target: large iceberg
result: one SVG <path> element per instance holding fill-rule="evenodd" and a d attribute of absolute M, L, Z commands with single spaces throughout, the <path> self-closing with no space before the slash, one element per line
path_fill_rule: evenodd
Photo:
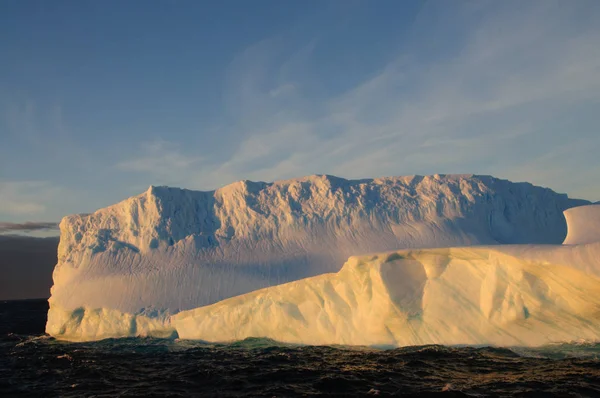
<path fill-rule="evenodd" d="M 208 193 L 153 186 L 145 193 L 89 215 L 68 216 L 62 220 L 58 263 L 55 270 L 47 327 L 48 334 L 70 340 L 90 340 L 108 337 L 147 335 L 219 340 L 230 340 L 253 336 L 304 343 L 376 344 L 461 343 L 536 343 L 511 325 L 523 323 L 525 329 L 538 330 L 553 310 L 568 312 L 561 298 L 552 301 L 541 293 L 546 285 L 549 297 L 557 294 L 552 281 L 566 279 L 560 286 L 576 286 L 578 271 L 590 286 L 597 265 L 582 260 L 595 246 L 512 246 L 451 249 L 412 250 L 351 258 L 340 271 L 340 265 L 350 256 L 408 248 L 424 248 L 507 243 L 559 244 L 568 232 L 562 211 L 587 203 L 526 183 L 517 184 L 487 176 L 457 175 L 434 175 L 350 181 L 330 176 L 314 176 L 268 184 L 243 181 Z M 549 336 L 549 340 L 571 337 L 571 327 L 582 311 L 579 307 L 552 324 L 566 332 Z M 546 264 L 556 264 L 556 278 L 535 272 Z M 531 296 L 543 301 L 543 313 L 528 301 Z M 579 328 L 583 338 L 592 338 L 592 326 Z M 525 291 L 521 280 L 531 280 L 537 290 Z M 463 327 L 448 320 L 454 315 L 468 322 Z M 520 300 L 527 303 L 519 313 Z M 586 291 L 581 286 L 571 294 Z M 474 291 L 484 292 L 475 300 Z M 474 317 L 478 310 L 483 318 Z"/>

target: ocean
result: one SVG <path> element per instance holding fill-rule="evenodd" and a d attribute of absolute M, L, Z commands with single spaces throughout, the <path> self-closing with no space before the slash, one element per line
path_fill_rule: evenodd
<path fill-rule="evenodd" d="M 591 397 L 600 396 L 600 345 L 584 342 L 553 345 L 536 349 L 479 347 L 418 346 L 392 349 L 332 346 L 299 346 L 279 343 L 265 339 L 251 339 L 229 344 L 215 344 L 193 341 L 140 338 L 112 339 L 89 343 L 70 343 L 58 341 L 44 334 L 48 303 L 44 300 L 0 301 L 0 397 L 213 397 L 380 396 L 415 396 L 476 397 L 499 396 L 547 397 L 554 396 Z"/>

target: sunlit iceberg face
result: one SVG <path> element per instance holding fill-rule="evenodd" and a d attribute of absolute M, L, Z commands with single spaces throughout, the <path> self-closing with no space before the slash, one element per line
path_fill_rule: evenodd
<path fill-rule="evenodd" d="M 534 318 L 517 281 L 523 273 L 519 258 L 544 249 L 535 247 L 516 253 L 488 249 L 500 258 L 512 259 L 491 264 L 485 251 L 467 255 L 466 259 L 455 258 L 452 251 L 410 260 L 400 251 L 397 260 L 383 261 L 387 255 L 377 255 L 373 261 L 360 260 L 369 271 L 359 273 L 371 290 L 371 308 L 358 299 L 366 287 L 346 275 L 351 260 L 339 274 L 319 275 L 338 271 L 349 256 L 407 248 L 507 243 L 560 243 L 567 233 L 562 210 L 584 203 L 529 184 L 515 184 L 490 177 L 458 176 L 404 177 L 351 181 L 328 176 L 314 176 L 269 184 L 243 181 L 212 192 L 200 192 L 153 186 L 147 192 L 90 215 L 66 217 L 61 224 L 59 259 L 55 272 L 47 329 L 51 335 L 72 340 L 88 340 L 108 337 L 153 335 L 208 339 L 236 339 L 244 336 L 267 337 L 294 342 L 361 344 L 406 344 L 411 340 L 397 330 L 411 330 L 416 342 L 428 335 L 432 342 L 447 342 L 452 337 L 470 344 L 494 333 L 465 332 L 464 328 L 441 337 L 431 322 L 437 310 L 433 311 L 434 296 L 446 303 L 454 303 L 453 297 L 475 306 L 474 296 L 463 291 L 447 297 L 448 290 L 435 290 L 439 280 L 446 280 L 441 286 L 471 280 L 483 291 L 497 280 L 500 285 L 487 295 L 481 293 L 477 306 L 483 317 L 476 322 L 494 324 L 507 319 L 511 322 L 531 322 Z M 315 290 L 314 302 L 309 303 L 310 294 L 298 295 L 278 285 L 312 276 L 317 276 L 297 284 L 332 279 Z M 382 326 L 360 317 L 381 308 L 395 308 L 379 317 L 394 324 Z M 370 337 L 359 338 L 341 319 L 350 319 L 365 330 L 368 321 Z M 276 332 L 279 322 L 294 326 L 296 337 Z M 548 249 L 567 259 L 558 265 L 569 265 L 571 255 L 558 246 Z M 495 279 L 481 277 L 492 266 L 502 270 Z M 271 286 L 267 298 L 256 299 L 255 290 Z M 275 291 L 280 301 L 267 304 Z M 205 334 L 212 321 L 214 335 Z M 539 261 L 550 262 L 555 254 Z M 516 310 L 522 301 L 526 310 Z M 381 330 L 390 330 L 384 339 Z M 496 297 L 508 295 L 504 302 Z"/>
<path fill-rule="evenodd" d="M 340 272 L 310 278 L 261 290 L 193 310 L 182 312 L 172 317 L 172 324 L 182 338 L 216 341 L 228 341 L 261 336 L 284 342 L 311 344 L 333 344 L 395 346 L 430 344 L 488 344 L 508 346 L 538 346 L 550 343 L 578 340 L 597 341 L 600 337 L 600 243 L 567 247 L 532 245 L 411 250 L 350 259 Z M 585 258 L 594 259 L 594 273 L 583 272 L 592 264 L 578 261 Z"/>

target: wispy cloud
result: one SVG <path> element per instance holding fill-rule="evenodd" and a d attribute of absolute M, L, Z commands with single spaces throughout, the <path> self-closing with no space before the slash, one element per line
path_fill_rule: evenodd
<path fill-rule="evenodd" d="M 286 83 L 279 86 L 269 91 L 269 95 L 272 97 L 276 98 L 278 97 L 282 97 L 293 92 L 296 88 L 294 84 L 290 83 Z"/>
<path fill-rule="evenodd" d="M 185 155 L 178 144 L 159 139 L 155 140 L 141 143 L 138 153 L 131 159 L 119 163 L 115 166 L 121 170 L 150 174 L 161 181 L 161 183 L 169 183 L 174 181 L 178 181 L 182 174 L 194 169 L 198 169 L 203 157 L 190 155 Z"/>
<path fill-rule="evenodd" d="M 111 196 L 105 195 L 101 192 L 94 190 L 87 191 L 78 187 L 72 188 L 49 181 L 37 181 L 33 180 L 27 181 L 0 180 L 0 221 L 21 224 L 26 220 L 37 219 L 58 220 L 67 215 L 77 213 L 86 213 L 111 204 L 122 198 L 122 194 Z M 48 231 L 51 235 L 53 230 Z"/>
<path fill-rule="evenodd" d="M 73 137 L 70 133 L 65 123 L 65 119 L 63 109 L 59 102 L 41 104 L 29 98 L 14 98 L 9 101 L 5 100 L 2 104 L 0 118 L 10 135 L 16 139 L 26 142 L 33 146 L 43 146 L 55 149 L 63 148 L 68 149 L 73 148 Z"/>
<path fill-rule="evenodd" d="M 58 188 L 45 181 L 0 181 L 0 215 L 4 216 L 23 215 L 34 215 L 44 212 L 46 208 L 45 202 L 54 197 L 58 194 Z"/>
<path fill-rule="evenodd" d="M 549 158 L 548 154 L 572 141 L 574 127 L 584 147 L 599 147 L 598 112 L 585 111 L 582 106 L 600 100 L 600 6 L 595 2 L 482 2 L 475 5 L 464 3 L 465 10 L 450 10 L 444 23 L 437 27 L 435 16 L 440 3 L 432 2 L 422 9 L 412 28 L 413 37 L 420 36 L 420 43 L 437 43 L 444 56 L 431 55 L 431 48 L 407 47 L 392 60 L 353 87 L 340 94 L 313 96 L 306 87 L 320 84 L 319 76 L 306 76 L 298 65 L 309 64 L 317 42 L 313 41 L 293 52 L 279 43 L 279 39 L 266 39 L 248 48 L 235 59 L 228 71 L 225 106 L 236 123 L 227 139 L 231 139 L 231 146 L 219 160 L 205 163 L 198 169 L 199 159 L 175 144 L 165 144 L 139 158 L 119 164 L 122 170 L 146 171 L 162 178 L 167 170 L 178 173 L 181 183 L 193 187 L 214 187 L 239 179 L 273 180 L 313 173 L 329 173 L 349 177 L 445 172 L 489 173 L 522 180 L 523 169 L 547 170 L 547 162 L 554 162 L 554 169 L 564 167 L 564 173 L 575 173 L 583 168 L 591 175 L 600 175 L 600 159 L 589 157 L 564 162 L 562 158 Z M 551 173 L 531 173 L 533 182 L 560 189 L 569 185 L 552 178 Z M 581 181 L 570 189 L 582 193 L 585 181 Z M 600 198 L 600 189 L 585 191 Z M 444 41 L 446 36 L 456 38 L 451 44 Z"/>
<path fill-rule="evenodd" d="M 449 171 L 472 171 L 502 173 L 507 166 L 522 159 L 514 158 L 510 149 L 516 145 L 530 147 L 530 156 L 543 156 L 554 144 L 549 136 L 569 138 L 569 131 L 550 131 L 551 120 L 559 117 L 561 109 L 571 108 L 580 102 L 600 99 L 600 48 L 596 45 L 600 40 L 600 29 L 593 26 L 593 21 L 598 21 L 598 8 L 594 7 L 595 16 L 588 15 L 588 25 L 574 28 L 572 22 L 565 23 L 565 19 L 581 13 L 582 9 L 567 10 L 554 4 L 540 2 L 519 7 L 521 12 L 491 12 L 479 20 L 453 55 L 429 65 L 415 60 L 418 56 L 400 56 L 367 81 L 339 96 L 321 102 L 323 117 L 303 121 L 303 131 L 289 134 L 290 127 L 298 125 L 297 119 L 282 123 L 270 132 L 250 137 L 231 158 L 235 166 L 229 173 L 252 175 L 267 173 L 275 178 L 302 174 L 311 169 L 351 176 Z M 263 157 L 281 158 L 264 169 L 247 167 L 252 160 L 247 149 L 250 144 L 254 147 L 261 146 Z M 591 166 L 599 171 L 600 165 L 597 161 Z M 600 139 L 589 136 L 596 142 Z"/>
<path fill-rule="evenodd" d="M 52 101 L 44 102 L 26 97 L 17 95 L 7 98 L 0 98 L 0 130 L 7 145 L 0 146 L 0 163 L 7 162 L 10 158 L 13 163 L 31 159 L 33 163 L 42 159 L 48 163 L 53 168 L 69 169 L 75 162 L 80 170 L 95 170 L 94 163 L 95 159 L 90 148 L 80 144 L 84 131 L 73 132 L 69 125 L 68 120 L 60 101 Z M 28 153 L 29 157 L 17 157 L 24 152 Z M 2 169 L 0 169 L 0 177 L 2 177 Z"/>
<path fill-rule="evenodd" d="M 19 137 L 31 144 L 37 145 L 40 144 L 41 139 L 39 131 L 36 124 L 36 107 L 34 102 L 30 100 L 27 100 L 23 102 L 12 102 L 3 105 L 2 118 L 7 129 L 12 135 Z"/>
<path fill-rule="evenodd" d="M 597 158 L 600 151 L 600 140 L 575 139 L 551 149 L 537 157 L 527 159 L 506 169 L 505 174 L 512 179 L 522 181 L 538 181 L 543 184 L 551 187 L 559 181 L 561 182 L 561 191 L 567 193 L 571 196 L 594 200 L 599 197 L 597 185 L 598 175 Z"/>
<path fill-rule="evenodd" d="M 0 222 L 0 233 L 13 232 L 30 232 L 44 230 L 54 230 L 58 228 L 58 223 L 54 222 L 28 222 L 20 223 Z"/>

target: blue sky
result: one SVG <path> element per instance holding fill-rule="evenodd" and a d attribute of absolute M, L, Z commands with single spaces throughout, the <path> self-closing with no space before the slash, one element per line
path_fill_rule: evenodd
<path fill-rule="evenodd" d="M 243 179 L 268 181 L 319 173 L 351 178 L 438 173 L 476 173 L 535 183 L 577 197 L 600 201 L 600 1 L 381 1 L 174 1 L 65 1 L 3 0 L 0 9 L 0 222 L 55 221 L 67 214 L 92 211 L 143 191 L 151 184 L 209 190 Z"/>

